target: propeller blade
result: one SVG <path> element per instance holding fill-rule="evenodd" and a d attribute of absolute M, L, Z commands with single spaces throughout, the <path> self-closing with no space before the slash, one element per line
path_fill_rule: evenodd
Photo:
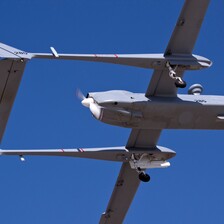
<path fill-rule="evenodd" d="M 83 100 L 86 98 L 80 89 L 77 89 L 76 91 L 76 95 L 78 99 Z"/>

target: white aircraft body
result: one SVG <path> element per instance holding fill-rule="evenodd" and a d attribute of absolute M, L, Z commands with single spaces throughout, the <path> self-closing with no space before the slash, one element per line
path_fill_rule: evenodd
<path fill-rule="evenodd" d="M 26 155 L 66 156 L 123 162 L 122 166 L 107 208 L 100 218 L 100 224 L 117 224 L 122 223 L 135 194 L 141 181 L 148 182 L 151 177 L 144 170 L 151 168 L 164 168 L 170 165 L 168 160 L 175 156 L 175 152 L 170 149 L 157 145 L 162 129 L 224 129 L 224 97 L 200 95 L 202 91 L 202 86 L 198 84 L 191 86 L 187 95 L 177 94 L 178 88 L 185 88 L 186 83 L 183 79 L 184 71 L 208 68 L 212 65 L 211 61 L 204 57 L 192 54 L 193 49 L 210 0 L 186 0 L 183 7 L 166 50 L 163 54 L 59 54 L 52 46 L 50 54 L 25 52 L 0 43 L 0 85 L 0 138 L 2 138 L 7 122 L 20 82 L 27 61 L 33 58 L 64 59 L 79 60 L 110 63 L 154 69 L 148 88 L 144 94 L 113 90 L 111 91 L 89 93 L 86 98 L 79 91 L 79 96 L 82 100 L 82 104 L 89 109 L 95 118 L 107 124 L 131 128 L 131 133 L 126 145 L 119 147 L 97 148 L 86 148 L 31 150 L 1 150 L 0 155 L 19 155 L 23 161 Z"/>

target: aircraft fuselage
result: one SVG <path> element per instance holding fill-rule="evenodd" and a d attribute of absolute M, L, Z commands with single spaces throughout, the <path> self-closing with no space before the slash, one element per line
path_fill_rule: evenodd
<path fill-rule="evenodd" d="M 99 121 L 113 125 L 131 128 L 152 129 L 224 129 L 224 96 L 200 95 L 184 95 L 180 94 L 175 97 L 151 97 L 147 98 L 144 94 L 138 93 L 133 93 L 126 91 L 113 90 L 113 91 L 91 93 L 87 94 L 89 98 L 93 98 L 100 111 L 96 117 Z"/>

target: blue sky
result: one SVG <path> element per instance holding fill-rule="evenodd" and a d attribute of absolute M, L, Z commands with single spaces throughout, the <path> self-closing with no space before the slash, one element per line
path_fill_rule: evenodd
<path fill-rule="evenodd" d="M 50 52 L 49 46 L 54 46 L 59 53 L 162 53 L 166 47 L 184 1 L 158 1 L 116 0 L 112 1 L 94 0 L 33 1 L 23 0 L 0 1 L 1 21 L 0 41 L 29 52 Z M 123 89 L 135 92 L 145 92 L 152 73 L 151 70 L 106 64 L 98 64 L 74 61 L 54 61 L 35 59 L 28 63 L 20 86 L 1 146 L 5 149 L 30 149 L 117 146 L 126 144 L 130 130 L 107 125 L 93 119 L 88 109 L 84 108 L 76 98 L 75 92 L 78 87 L 85 93 L 93 91 L 102 91 L 114 89 Z M 81 223 L 98 223 L 101 213 L 105 210 L 113 189 L 120 167 L 118 163 L 71 158 L 27 157 L 24 164 L 16 157 L 0 157 L 0 190 L 1 194 L 0 205 L 0 222 L 6 224 Z M 146 223 L 158 224 L 163 223 L 213 223 L 220 224 L 224 222 L 224 195 L 223 191 L 224 185 L 224 136 L 224 131 L 203 131 L 165 130 L 162 134 L 158 144 L 175 150 L 178 154 L 171 161 L 171 167 L 167 169 L 150 170 L 151 180 L 149 184 L 141 184 L 125 220 L 127 224 Z M 207 57 L 213 61 L 213 65 L 210 69 L 185 73 L 185 78 L 189 85 L 200 82 L 204 87 L 204 94 L 224 95 L 223 43 L 224 35 L 223 23 L 224 19 L 224 1 L 211 1 L 208 11 L 195 47 L 194 53 Z"/>

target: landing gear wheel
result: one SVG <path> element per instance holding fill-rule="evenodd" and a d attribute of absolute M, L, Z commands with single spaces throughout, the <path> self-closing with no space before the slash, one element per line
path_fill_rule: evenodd
<path fill-rule="evenodd" d="M 143 172 L 142 172 L 140 173 L 139 174 L 139 179 L 144 182 L 149 182 L 150 180 L 150 176 L 147 174 Z"/>
<path fill-rule="evenodd" d="M 187 84 L 186 83 L 184 80 L 178 80 L 178 78 L 175 82 L 175 86 L 178 88 L 185 88 Z"/>

